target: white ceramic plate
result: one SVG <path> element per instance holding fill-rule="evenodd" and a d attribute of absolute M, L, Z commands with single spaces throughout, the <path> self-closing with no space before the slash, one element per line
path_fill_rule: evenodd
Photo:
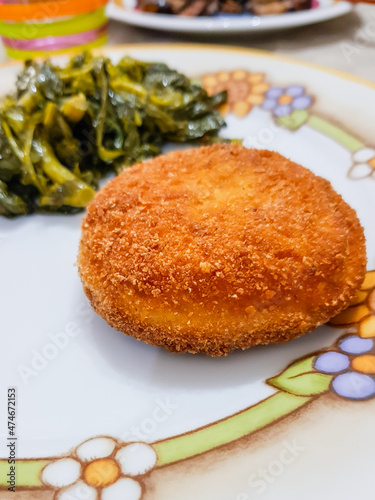
<path fill-rule="evenodd" d="M 36 215 L 14 220 L 0 219 L 1 305 L 0 394 L 0 499 L 14 498 L 8 490 L 12 463 L 8 462 L 15 436 L 9 435 L 15 422 L 16 479 L 19 499 L 104 500 L 243 500 L 258 498 L 269 500 L 297 500 L 369 498 L 375 489 L 373 469 L 375 392 L 375 271 L 375 195 L 375 151 L 374 147 L 375 85 L 355 78 L 266 53 L 218 47 L 186 45 L 139 45 L 104 49 L 106 54 L 116 60 L 126 54 L 145 60 L 162 61 L 201 81 L 211 92 L 227 86 L 229 92 L 226 137 L 242 137 L 246 145 L 278 151 L 329 180 L 349 204 L 355 208 L 366 232 L 369 272 L 356 303 L 334 321 L 336 326 L 324 326 L 290 343 L 256 348 L 214 359 L 199 355 L 176 355 L 117 333 L 93 312 L 83 292 L 75 265 L 82 216 L 52 216 Z M 12 89 L 19 66 L 12 64 L 0 68 L 0 94 Z M 16 392 L 17 412 L 14 422 L 7 410 L 7 395 Z"/>
<path fill-rule="evenodd" d="M 284 29 L 312 24 L 335 18 L 344 15 L 352 10 L 352 4 L 346 1 L 322 0 L 317 8 L 309 10 L 279 15 L 256 16 L 246 15 L 238 15 L 210 17 L 199 17 L 193 18 L 182 16 L 144 13 L 136 10 L 133 0 L 118 0 L 108 5 L 108 14 L 110 18 L 133 25 L 148 28 L 169 31 L 197 33 L 220 33 L 224 31 L 230 33 L 253 32 L 251 33 Z"/>

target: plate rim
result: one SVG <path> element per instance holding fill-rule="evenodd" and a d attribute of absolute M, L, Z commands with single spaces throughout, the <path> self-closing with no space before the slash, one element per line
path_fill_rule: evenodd
<path fill-rule="evenodd" d="M 375 90 L 375 82 L 362 77 L 347 72 L 304 60 L 291 56 L 260 49 L 226 45 L 199 43 L 178 43 L 158 42 L 154 43 L 146 42 L 144 43 L 131 43 L 108 45 L 91 50 L 94 55 L 100 55 L 109 52 L 123 52 L 127 50 L 149 50 L 154 52 L 161 49 L 173 51 L 186 50 L 195 50 L 200 51 L 204 49 L 209 51 L 239 53 L 250 55 L 255 57 L 273 59 L 287 63 L 305 67 L 365 86 Z M 55 59 L 69 57 L 82 51 L 75 49 L 52 55 L 34 58 L 39 61 L 49 59 Z M 11 60 L 0 63 L 0 71 L 9 67 L 17 66 L 22 67 L 24 61 L 20 60 Z"/>
<path fill-rule="evenodd" d="M 229 33 L 233 33 L 248 32 L 255 33 L 288 29 L 327 21 L 347 14 L 353 10 L 353 5 L 350 1 L 344 0 L 340 0 L 327 6 L 303 11 L 287 13 L 283 14 L 284 22 L 286 15 L 289 22 L 276 25 L 273 22 L 281 17 L 277 15 L 260 16 L 248 17 L 249 23 L 239 23 L 239 21 L 245 21 L 243 17 L 237 19 L 229 18 L 229 25 L 225 26 L 222 18 L 212 18 L 208 17 L 194 18 L 157 14 L 158 18 L 153 18 L 154 14 L 145 13 L 124 9 L 115 0 L 109 3 L 107 9 L 107 14 L 109 18 L 132 25 L 146 28 L 173 32 L 178 31 L 182 31 L 186 33 L 199 33 L 203 31 L 213 34 L 222 31 Z M 255 18 L 260 20 L 259 24 L 255 25 L 250 22 Z M 116 17 L 116 13 L 121 14 L 121 19 Z"/>

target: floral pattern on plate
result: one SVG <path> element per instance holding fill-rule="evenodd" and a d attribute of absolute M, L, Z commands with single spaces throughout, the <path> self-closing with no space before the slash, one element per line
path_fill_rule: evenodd
<path fill-rule="evenodd" d="M 277 87 L 273 87 L 266 92 L 266 97 L 262 105 L 263 110 L 272 111 L 275 117 L 290 116 L 294 110 L 308 109 L 313 104 L 313 98 L 309 95 L 306 94 L 305 88 L 301 85 L 292 85 L 285 88 Z"/>
<path fill-rule="evenodd" d="M 290 415 L 325 394 L 329 394 L 343 405 L 346 400 L 357 401 L 360 406 L 361 401 L 375 397 L 375 270 L 366 274 L 364 283 L 349 308 L 331 321 L 331 325 L 346 329 L 346 333 L 329 349 L 313 353 L 295 361 L 274 377 L 265 381 L 276 391 L 271 396 L 237 413 L 198 429 L 151 443 L 126 443 L 112 437 L 100 436 L 85 441 L 71 452 L 59 457 L 17 460 L 17 469 L 20 478 L 24 478 L 20 491 L 25 487 L 25 495 L 37 495 L 39 491 L 47 491 L 57 500 L 109 500 L 123 498 L 130 500 L 140 500 L 146 492 L 148 476 L 155 470 L 202 454 L 260 431 L 270 425 Z M 317 96 L 312 96 L 308 88 L 296 82 L 284 87 L 269 82 L 266 74 L 239 69 L 232 71 L 223 71 L 203 76 L 201 80 L 210 94 L 228 89 L 228 104 L 221 110 L 225 116 L 230 113 L 242 119 L 256 107 L 269 113 L 276 124 L 293 132 L 306 125 L 339 143 L 349 151 L 353 162 L 348 174 L 351 179 L 375 178 L 375 149 L 365 144 L 349 133 L 326 120 L 313 114 Z M 7 470 L 7 460 L 0 459 L 0 470 Z M 6 483 L 0 483 L 0 490 L 7 487 Z"/>
<path fill-rule="evenodd" d="M 219 446 L 248 435 L 291 414 L 320 396 L 330 392 L 341 398 L 357 401 L 375 398 L 375 270 L 367 273 L 361 288 L 349 307 L 330 322 L 332 326 L 349 327 L 349 332 L 339 338 L 333 347 L 297 360 L 280 373 L 266 382 L 277 390 L 272 396 L 238 413 L 204 427 L 154 443 L 131 442 L 125 443 L 111 437 L 101 436 L 90 439 L 81 444 L 69 455 L 44 460 L 26 460 L 17 466 L 22 470 L 26 463 L 34 463 L 30 484 L 36 485 L 40 479 L 39 489 L 54 490 L 54 500 L 68 500 L 84 498 L 88 500 L 117 500 L 121 497 L 130 500 L 141 500 L 145 490 L 144 477 L 157 468 L 172 464 L 212 450 Z M 7 460 L 0 460 L 0 468 L 7 465 Z"/>
<path fill-rule="evenodd" d="M 111 437 L 95 437 L 78 446 L 72 456 L 54 460 L 47 464 L 41 472 L 41 479 L 43 484 L 56 490 L 56 500 L 68 500 L 72 498 L 84 498 L 90 500 L 116 500 L 121 497 L 130 500 L 139 500 L 142 495 L 142 486 L 140 481 L 133 478 L 145 474 L 155 466 L 157 457 L 153 447 L 144 443 L 138 443 L 120 444 Z"/>
<path fill-rule="evenodd" d="M 223 71 L 216 74 L 204 75 L 202 79 L 203 85 L 210 95 L 226 90 L 228 93 L 228 102 L 223 106 L 221 112 L 225 115 L 231 112 L 239 118 L 246 116 L 256 105 L 260 105 L 264 102 L 266 93 L 271 85 L 265 81 L 265 75 L 262 73 L 251 73 L 244 70 L 241 69 L 230 72 Z"/>
<path fill-rule="evenodd" d="M 210 95 L 224 91 L 228 91 L 228 102 L 220 109 L 224 117 L 231 112 L 238 118 L 245 118 L 256 106 L 265 111 L 270 112 L 276 124 L 292 131 L 296 131 L 305 124 L 330 137 L 344 146 L 352 153 L 352 164 L 347 174 L 350 179 L 358 180 L 370 177 L 375 178 L 375 149 L 364 144 L 350 134 L 320 117 L 314 115 L 312 109 L 315 99 L 303 85 L 294 83 L 285 87 L 275 86 L 268 82 L 264 73 L 251 73 L 242 69 L 229 72 L 224 71 L 213 74 L 207 74 L 202 77 L 202 84 Z"/>
<path fill-rule="evenodd" d="M 365 147 L 355 152 L 352 157 L 353 163 L 348 173 L 348 175 L 351 179 L 356 180 L 363 179 L 369 177 L 375 178 L 375 148 Z"/>

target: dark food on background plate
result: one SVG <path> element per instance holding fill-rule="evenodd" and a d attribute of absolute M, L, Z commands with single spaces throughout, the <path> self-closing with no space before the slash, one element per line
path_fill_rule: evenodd
<path fill-rule="evenodd" d="M 153 13 L 171 14 L 194 17 L 199 16 L 211 16 L 221 14 L 241 14 L 248 13 L 256 15 L 266 15 L 281 14 L 287 12 L 306 10 L 312 7 L 312 0 L 137 0 L 137 6 L 141 11 Z"/>
<path fill-rule="evenodd" d="M 160 154 L 162 146 L 167 142 L 193 142 L 208 143 L 222 140 L 216 134 L 225 123 L 217 108 L 226 102 L 226 91 L 211 96 L 200 86 L 162 63 L 148 63 L 124 57 L 116 65 L 106 58 L 84 54 L 73 58 L 64 68 L 47 61 L 43 63 L 28 61 L 19 75 L 14 93 L 4 98 L 0 105 L 0 216 L 14 216 L 35 212 L 52 212 L 73 213 L 83 209 L 92 200 L 99 178 L 111 171 L 118 173 L 126 166 Z"/>
<path fill-rule="evenodd" d="M 212 356 L 221 356 L 236 348 L 244 349 L 254 345 L 288 341 L 326 322 L 349 304 L 364 278 L 366 263 L 364 234 L 354 210 L 334 191 L 329 182 L 276 153 L 230 145 L 214 145 L 182 152 L 177 151 L 134 166 L 122 173 L 97 194 L 83 221 L 78 266 L 84 289 L 94 308 L 111 326 L 140 340 L 178 352 L 203 352 Z"/>

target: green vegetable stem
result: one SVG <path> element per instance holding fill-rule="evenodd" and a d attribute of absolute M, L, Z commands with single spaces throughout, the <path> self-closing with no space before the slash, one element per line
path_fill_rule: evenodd
<path fill-rule="evenodd" d="M 105 57 L 95 57 L 88 52 L 70 60 L 66 66 L 60 67 L 47 60 L 43 62 L 27 61 L 17 80 L 15 91 L 0 103 L 0 215 L 11 217 L 35 212 L 74 213 L 84 208 L 92 199 L 100 178 L 111 172 L 120 173 L 125 167 L 160 154 L 164 145 L 170 142 L 198 143 L 207 144 L 224 141 L 217 135 L 225 123 L 217 109 L 228 99 L 225 91 L 210 97 L 201 86 L 191 82 L 186 76 L 161 63 L 148 63 L 125 57 L 115 64 Z"/>

